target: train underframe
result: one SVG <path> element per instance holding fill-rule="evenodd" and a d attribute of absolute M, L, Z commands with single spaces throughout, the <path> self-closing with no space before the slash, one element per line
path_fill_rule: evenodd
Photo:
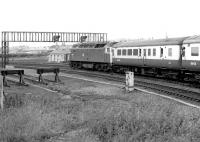
<path fill-rule="evenodd" d="M 107 63 L 102 63 L 88 62 L 72 61 L 71 60 L 70 65 L 73 69 L 88 69 L 97 71 L 112 72 L 124 74 L 127 71 L 131 71 L 139 75 L 145 75 L 163 78 L 173 79 L 177 80 L 186 81 L 196 81 L 200 82 L 200 76 L 199 72 L 191 71 L 184 69 L 179 70 L 179 69 L 160 68 L 151 67 L 145 66 L 138 66 L 122 65 L 118 65 Z"/>
<path fill-rule="evenodd" d="M 88 69 L 92 70 L 101 71 L 107 72 L 112 71 L 112 67 L 110 63 L 102 63 L 88 62 L 71 61 L 70 64 L 71 67 L 75 69 L 77 68 L 78 69 Z"/>
<path fill-rule="evenodd" d="M 196 81 L 200 82 L 200 73 L 196 71 L 191 71 L 184 69 L 178 69 L 160 68 L 144 66 L 139 66 L 121 65 L 113 65 L 112 68 L 113 72 L 123 73 L 127 71 L 131 71 L 135 73 L 136 74 L 141 75 L 145 75 L 157 77 L 164 78 L 173 79 L 183 81 Z"/>

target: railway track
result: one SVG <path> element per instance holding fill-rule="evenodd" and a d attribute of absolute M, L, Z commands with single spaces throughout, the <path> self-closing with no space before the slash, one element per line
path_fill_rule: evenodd
<path fill-rule="evenodd" d="M 150 77 L 151 78 L 145 77 L 138 77 L 138 75 L 135 79 L 135 86 L 138 87 L 144 88 L 155 92 L 158 93 L 163 94 L 168 96 L 172 96 L 176 98 L 188 101 L 195 102 L 200 102 L 200 89 L 198 88 L 191 87 L 187 84 L 185 87 L 185 83 L 181 83 L 176 81 L 168 81 L 161 79 L 157 79 Z M 124 83 L 125 83 L 125 77 L 126 76 L 113 73 L 109 73 L 97 72 L 85 70 L 71 70 L 67 64 L 54 64 L 50 63 L 46 64 L 35 64 L 37 63 L 32 64 L 26 63 L 28 64 L 24 64 L 20 65 L 20 67 L 25 68 L 30 68 L 34 69 L 38 67 L 56 67 L 60 68 L 61 72 L 71 74 L 83 75 L 84 76 L 99 78 L 117 82 Z M 32 78 L 27 76 L 25 77 L 30 81 L 34 82 L 33 79 L 29 79 Z M 34 83 L 38 83 L 38 80 L 37 82 Z"/>
<path fill-rule="evenodd" d="M 68 63 L 37 63 L 33 62 L 27 63 L 26 62 L 22 63 L 19 63 L 15 62 L 17 63 L 13 63 L 9 64 L 12 65 L 16 67 L 16 68 L 20 68 L 35 69 L 40 67 L 44 67 L 61 68 L 59 69 L 63 72 L 64 70 L 64 72 L 68 70 L 72 70 L 71 69 Z M 165 80 L 165 82 L 177 84 L 184 86 L 186 86 L 196 88 L 200 88 L 200 82 L 190 81 L 187 80 L 187 81 L 182 82 L 175 80 L 165 78 L 161 77 L 160 78 L 158 77 L 147 76 L 135 74 L 135 76 L 139 77 L 140 79 L 153 80 L 158 81 Z M 76 71 L 78 71 L 77 69 Z M 81 69 L 80 71 L 82 71 Z"/>
<path fill-rule="evenodd" d="M 60 68 L 60 70 L 65 70 L 69 68 L 69 65 L 66 63 L 60 63 L 62 64 L 54 63 L 12 63 L 14 64 L 9 64 L 15 66 L 15 68 L 20 68 L 35 69 L 41 67 L 49 67 L 56 68 Z"/>
<path fill-rule="evenodd" d="M 80 99 L 82 101 L 96 100 L 100 99 L 111 100 L 115 99 L 118 100 L 127 101 L 131 100 L 129 98 L 129 96 L 114 96 L 116 95 L 108 96 L 97 95 L 93 95 L 87 94 L 88 95 L 80 94 L 75 93 L 71 94 L 70 95 L 71 98 L 78 99 Z M 51 82 L 51 83 L 58 84 L 62 84 L 64 83 L 60 82 L 57 83 L 52 80 L 46 78 L 44 79 L 45 83 L 42 83 L 38 81 L 38 77 L 36 76 L 26 75 L 22 76 L 24 77 L 25 84 L 23 85 L 28 86 L 26 83 L 26 82 L 30 83 L 39 85 L 43 85 L 43 87 L 47 85 Z M 8 81 L 16 84 L 18 80 L 17 81 L 18 77 L 17 75 L 11 75 L 15 80 L 8 79 Z M 53 91 L 57 91 L 57 93 L 60 93 L 66 95 L 65 92 L 66 91 L 60 90 L 51 90 Z M 47 89 L 49 89 L 48 86 Z M 68 95 L 69 95 L 69 94 L 66 94 Z"/>
<path fill-rule="evenodd" d="M 172 96 L 176 98 L 181 99 L 187 101 L 200 103 L 200 89 L 192 88 L 179 85 L 171 83 L 165 83 L 164 80 L 150 80 L 138 78 L 135 78 L 135 87 L 138 87 L 153 91 L 157 93 L 163 94 L 168 96 Z M 84 71 L 75 70 L 71 70 L 69 71 L 65 71 L 65 73 L 72 74 L 76 74 L 91 77 L 99 78 L 122 83 L 125 83 L 125 77 L 124 75 L 112 74 L 101 73 Z"/>

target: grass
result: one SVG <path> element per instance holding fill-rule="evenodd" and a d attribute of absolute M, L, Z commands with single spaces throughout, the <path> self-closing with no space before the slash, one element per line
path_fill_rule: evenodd
<path fill-rule="evenodd" d="M 78 123 L 78 120 L 74 114 L 73 116 L 73 112 L 78 110 L 80 103 L 75 101 L 71 102 L 63 102 L 57 95 L 41 95 L 35 96 L 33 95 L 27 96 L 22 100 L 26 102 L 20 107 L 8 107 L 5 111 L 1 113 L 0 120 L 1 118 L 0 127 L 1 132 L 0 135 L 0 141 L 8 142 L 19 141 L 38 141 L 46 139 L 58 133 L 65 131 L 77 123 Z"/>
<path fill-rule="evenodd" d="M 105 113 L 103 119 L 97 121 L 90 129 L 93 134 L 98 136 L 100 141 L 107 142 L 113 141 L 118 142 L 130 141 L 147 142 L 156 142 L 154 141 L 163 142 L 172 142 L 170 141 L 177 142 L 200 141 L 200 136 L 199 138 L 200 133 L 199 124 L 199 110 L 191 110 L 187 107 L 178 105 L 175 103 L 169 103 L 163 102 L 160 104 L 155 102 L 156 98 L 153 102 L 149 101 L 151 100 L 148 96 L 148 99 L 144 98 L 141 102 L 137 102 L 137 104 L 133 103 L 132 107 L 121 110 L 116 110 L 109 113 Z"/>
<path fill-rule="evenodd" d="M 48 63 L 48 56 L 41 56 L 37 57 L 10 57 L 10 62 L 8 63 L 12 63 L 11 64 L 16 62 L 19 63 Z"/>
<path fill-rule="evenodd" d="M 137 95 L 137 92 L 129 101 L 115 100 L 107 100 L 103 99 L 97 100 L 82 101 L 78 99 L 63 99 L 63 96 L 53 94 L 23 95 L 23 97 L 16 97 L 23 103 L 19 106 L 7 107 L 4 112 L 0 112 L 0 141 L 7 142 L 41 142 L 55 141 L 60 137 L 65 138 L 65 141 L 70 141 L 74 142 L 78 141 L 89 142 L 127 142 L 131 141 L 140 142 L 195 142 L 200 141 L 200 114 L 199 110 L 185 106 L 157 97 L 149 95 Z M 66 91 L 65 94 L 74 94 L 70 91 Z M 65 87 L 59 87 L 59 89 L 63 89 Z M 88 94 L 92 92 L 84 92 Z M 102 95 L 103 90 L 101 90 Z"/>

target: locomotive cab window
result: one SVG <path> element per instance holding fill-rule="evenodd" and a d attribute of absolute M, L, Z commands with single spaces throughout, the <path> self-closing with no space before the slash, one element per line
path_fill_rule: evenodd
<path fill-rule="evenodd" d="M 153 48 L 153 56 L 156 56 L 156 48 Z"/>
<path fill-rule="evenodd" d="M 117 51 L 117 55 L 120 56 L 121 56 L 121 49 L 118 49 Z"/>
<path fill-rule="evenodd" d="M 133 56 L 138 56 L 138 49 L 133 49 Z"/>
<path fill-rule="evenodd" d="M 126 49 L 123 49 L 122 51 L 122 55 L 124 55 L 125 57 L 126 53 Z"/>
<path fill-rule="evenodd" d="M 128 49 L 128 55 L 131 56 L 132 54 L 132 49 Z"/>
<path fill-rule="evenodd" d="M 199 47 L 191 47 L 191 56 L 199 56 Z"/>
<path fill-rule="evenodd" d="M 168 56 L 171 57 L 172 55 L 172 48 L 168 48 Z"/>

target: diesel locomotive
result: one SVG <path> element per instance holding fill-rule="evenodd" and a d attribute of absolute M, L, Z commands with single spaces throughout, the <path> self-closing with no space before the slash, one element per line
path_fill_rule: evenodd
<path fill-rule="evenodd" d="M 71 50 L 70 61 L 71 67 L 76 68 L 88 68 L 93 70 L 104 71 L 111 71 L 118 72 L 133 71 L 139 74 L 147 74 L 155 76 L 163 76 L 169 78 L 187 79 L 191 79 L 200 80 L 200 36 L 192 36 L 188 37 L 170 38 L 150 40 L 138 41 L 117 42 L 99 43 L 83 43 L 75 44 Z"/>

